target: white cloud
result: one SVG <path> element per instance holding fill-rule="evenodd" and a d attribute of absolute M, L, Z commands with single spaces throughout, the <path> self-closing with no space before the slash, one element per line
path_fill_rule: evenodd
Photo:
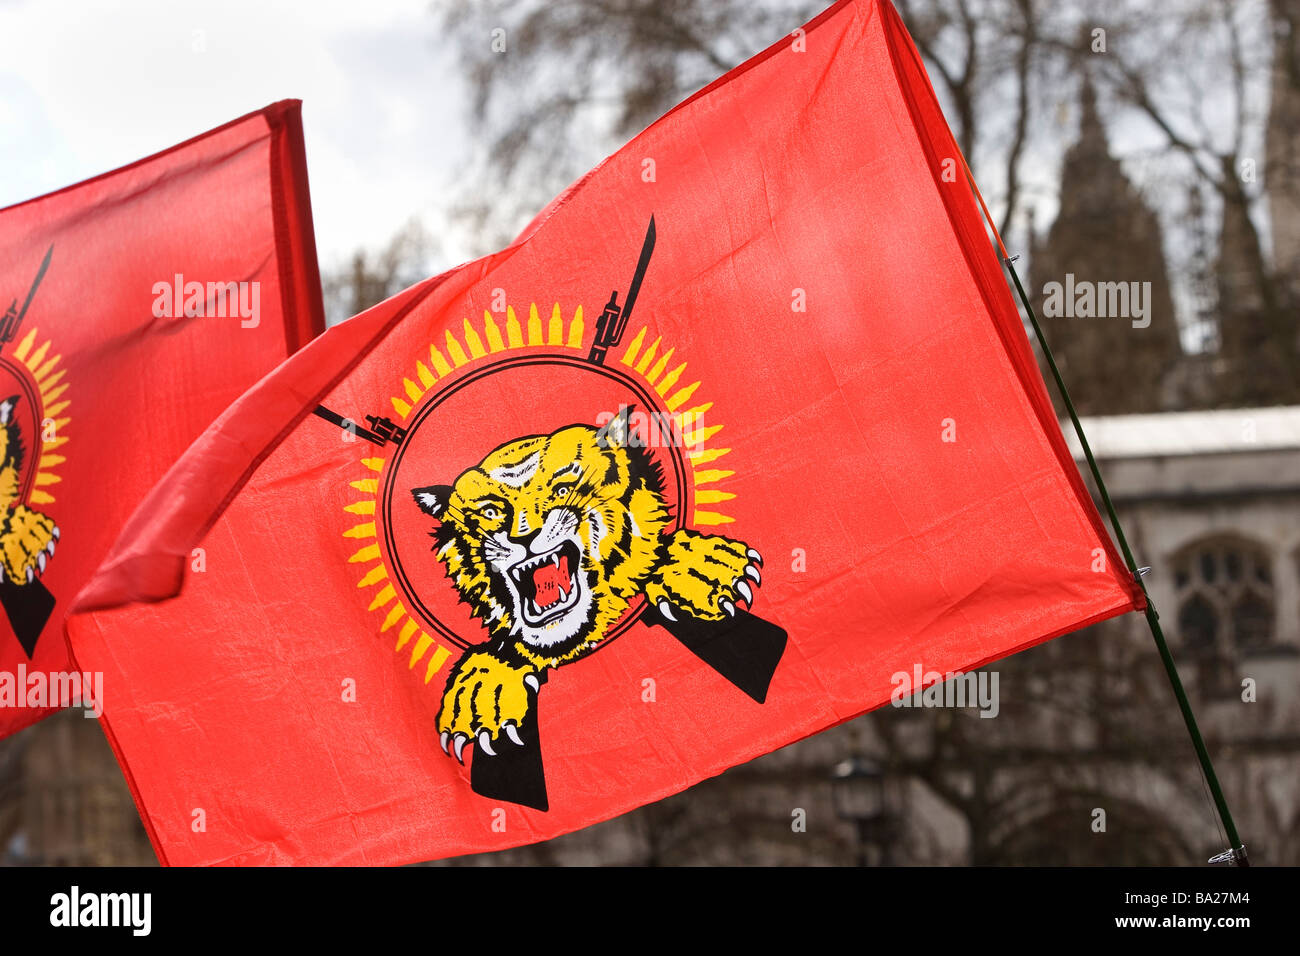
<path fill-rule="evenodd" d="M 39 195 L 138 159 L 282 98 L 301 98 L 318 243 L 323 266 L 339 261 L 356 247 L 383 245 L 412 215 L 437 226 L 437 213 L 448 206 L 453 172 L 468 156 L 452 52 L 436 43 L 436 22 L 426 0 L 372 0 L 320 3 L 137 0 L 133 2 L 48 4 L 35 0 L 0 3 L 0 143 L 0 207 Z M 461 252 L 454 237 L 444 244 L 453 258 Z"/>

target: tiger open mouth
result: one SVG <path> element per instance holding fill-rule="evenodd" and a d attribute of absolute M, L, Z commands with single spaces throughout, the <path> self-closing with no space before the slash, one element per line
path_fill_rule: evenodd
<path fill-rule="evenodd" d="M 524 623 L 533 626 L 540 626 L 563 616 L 577 604 L 581 596 L 580 549 L 575 542 L 568 539 L 550 552 L 528 558 L 514 565 L 508 572 L 517 594 Z"/>

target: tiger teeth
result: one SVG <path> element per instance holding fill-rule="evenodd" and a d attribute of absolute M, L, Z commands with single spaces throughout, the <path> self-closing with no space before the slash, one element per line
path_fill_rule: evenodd
<path fill-rule="evenodd" d="M 509 570 L 516 581 L 521 580 L 524 574 L 546 564 L 551 564 L 558 569 L 560 561 L 562 548 L 557 548 L 553 552 L 524 560 Z"/>

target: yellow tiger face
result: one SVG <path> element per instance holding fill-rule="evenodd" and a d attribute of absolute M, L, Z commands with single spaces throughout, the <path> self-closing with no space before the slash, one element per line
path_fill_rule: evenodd
<path fill-rule="evenodd" d="M 642 451 L 611 435 L 612 430 L 574 424 L 548 435 L 526 437 L 504 444 L 457 478 L 453 486 L 435 485 L 412 490 L 422 510 L 441 520 L 435 551 L 461 596 L 496 637 L 504 638 L 524 657 L 543 667 L 570 661 L 596 645 L 625 610 L 656 564 L 661 532 L 669 520 L 659 468 Z"/>

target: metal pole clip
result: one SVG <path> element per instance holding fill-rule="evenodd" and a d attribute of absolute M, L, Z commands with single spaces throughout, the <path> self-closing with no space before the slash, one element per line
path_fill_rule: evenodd
<path fill-rule="evenodd" d="M 1244 844 L 1236 849 L 1229 849 L 1221 852 L 1211 857 L 1208 861 L 1209 864 L 1230 864 L 1236 866 L 1248 866 L 1249 864 L 1247 859 L 1246 848 Z"/>

